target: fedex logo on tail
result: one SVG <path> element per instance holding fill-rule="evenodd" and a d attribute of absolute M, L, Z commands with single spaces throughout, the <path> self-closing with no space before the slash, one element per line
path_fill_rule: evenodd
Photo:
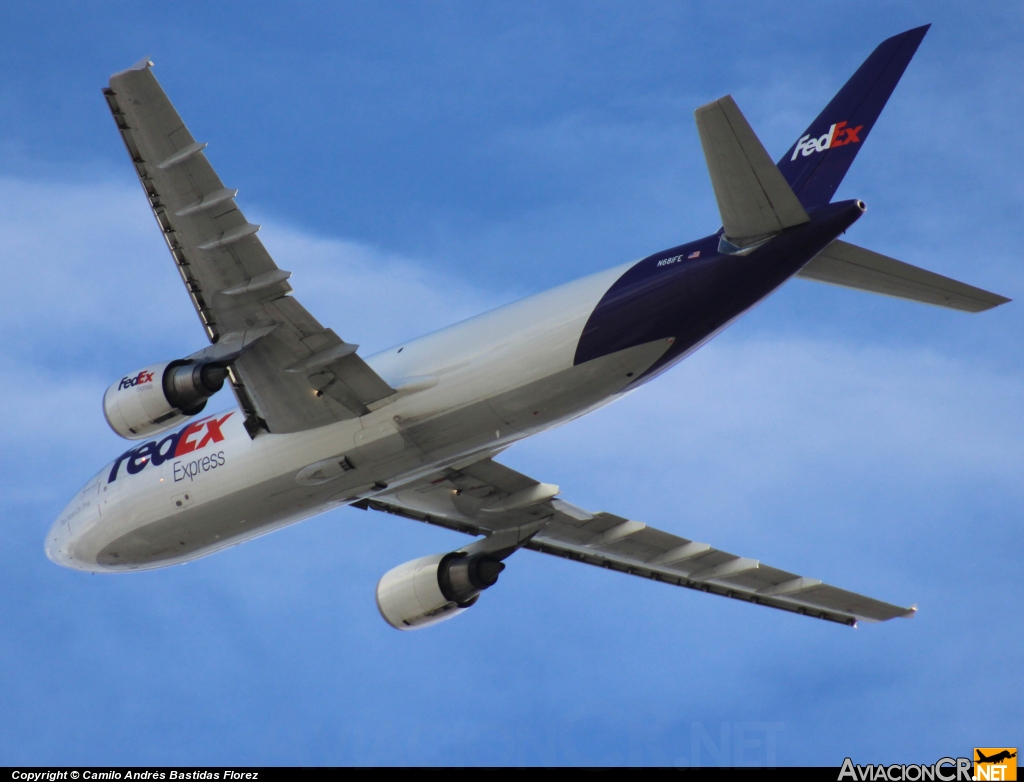
<path fill-rule="evenodd" d="M 224 440 L 221 428 L 234 412 L 230 412 L 219 418 L 211 417 L 191 422 L 181 429 L 168 435 L 162 439 L 147 442 L 122 454 L 114 463 L 108 478 L 108 484 L 116 480 L 123 463 L 128 474 L 137 474 L 150 463 L 158 466 L 169 460 L 178 458 Z"/>
<path fill-rule="evenodd" d="M 832 125 L 827 133 L 817 138 L 813 138 L 807 133 L 799 139 L 792 154 L 791 161 L 795 161 L 799 155 L 808 156 L 815 152 L 820 152 L 847 144 L 860 142 L 859 134 L 864 125 L 849 127 L 848 122 L 844 121 Z"/>

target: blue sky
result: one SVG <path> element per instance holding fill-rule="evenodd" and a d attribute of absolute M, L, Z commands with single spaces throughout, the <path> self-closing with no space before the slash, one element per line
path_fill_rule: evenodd
<path fill-rule="evenodd" d="M 521 552 L 473 610 L 426 632 L 398 634 L 380 620 L 372 596 L 377 579 L 398 562 L 463 544 L 457 534 L 358 510 L 339 510 L 187 566 L 130 576 L 90 576 L 58 569 L 42 555 L 43 533 L 78 487 L 121 447 L 99 412 L 103 388 L 132 368 L 196 351 L 203 339 L 99 93 L 109 75 L 148 54 L 171 97 L 283 268 L 291 269 L 297 297 L 322 321 L 369 352 L 552 285 L 712 232 L 719 222 L 692 118 L 696 106 L 731 92 L 772 154 L 780 155 L 881 39 L 925 22 L 935 23 L 838 195 L 869 204 L 849 240 L 1021 300 L 1023 295 L 1021 149 L 1024 11 L 1004 3 L 789 3 L 784 11 L 759 3 L 220 3 L 3 4 L 0 19 L 0 289 L 3 537 L 0 577 L 0 763 L 183 764 L 521 763 L 644 764 L 927 762 L 977 746 L 1019 745 L 1022 732 L 1021 509 L 1024 498 L 1024 321 L 1018 303 L 973 316 L 795 281 L 681 366 L 614 406 L 510 449 L 503 460 L 538 479 L 558 483 L 568 498 L 893 602 L 921 604 L 917 618 L 851 630 Z"/>

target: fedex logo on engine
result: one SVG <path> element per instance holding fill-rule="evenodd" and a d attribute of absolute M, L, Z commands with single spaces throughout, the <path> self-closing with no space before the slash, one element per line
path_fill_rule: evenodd
<path fill-rule="evenodd" d="M 864 125 L 849 127 L 848 122 L 844 121 L 832 125 L 827 133 L 817 138 L 813 138 L 807 133 L 799 139 L 792 154 L 791 161 L 795 161 L 799 155 L 808 156 L 814 152 L 818 152 L 852 143 L 860 143 L 859 134 Z"/>
<path fill-rule="evenodd" d="M 176 459 L 224 440 L 221 428 L 234 412 L 230 412 L 219 418 L 213 416 L 191 422 L 181 429 L 159 440 L 152 440 L 134 448 L 121 455 L 114 463 L 108 478 L 108 484 L 117 479 L 121 465 L 125 465 L 128 474 L 137 474 L 151 463 L 158 466 L 169 460 Z M 223 464 L 222 456 L 219 464 Z"/>
<path fill-rule="evenodd" d="M 119 391 L 139 385 L 149 383 L 153 381 L 154 374 L 155 373 L 143 370 L 136 377 L 123 377 L 118 386 Z"/>

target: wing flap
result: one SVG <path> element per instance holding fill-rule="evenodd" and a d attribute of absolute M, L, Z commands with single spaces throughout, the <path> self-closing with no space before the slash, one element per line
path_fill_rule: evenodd
<path fill-rule="evenodd" d="M 864 248 L 837 239 L 795 275 L 801 278 L 968 312 L 981 312 L 1008 302 L 1010 299 L 897 260 Z"/>
<path fill-rule="evenodd" d="M 361 503 L 360 507 L 387 512 L 476 535 L 488 535 L 529 528 L 532 536 L 525 547 L 541 552 L 684 587 L 850 625 L 860 620 L 881 621 L 914 614 L 914 609 L 893 605 L 831 586 L 737 555 L 608 512 L 591 513 L 558 499 L 549 499 L 531 506 L 500 513 L 481 512 L 481 508 L 539 483 L 489 458 L 459 469 L 449 469 Z"/>

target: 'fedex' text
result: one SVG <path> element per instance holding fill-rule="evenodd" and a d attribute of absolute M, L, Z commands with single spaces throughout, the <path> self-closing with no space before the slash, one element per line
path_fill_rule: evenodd
<path fill-rule="evenodd" d="M 158 466 L 171 459 L 175 459 L 224 440 L 221 428 L 233 413 L 228 413 L 219 418 L 211 417 L 191 422 L 181 429 L 161 439 L 147 442 L 122 454 L 114 463 L 108 478 L 108 484 L 117 479 L 121 465 L 124 464 L 128 474 L 137 474 L 150 463 Z"/>
<path fill-rule="evenodd" d="M 179 461 L 174 462 L 173 467 L 173 478 L 176 483 L 186 479 L 190 480 L 194 480 L 196 476 L 204 472 L 207 472 L 225 464 L 225 458 L 224 451 L 220 451 L 203 458 L 185 462 Z"/>
<path fill-rule="evenodd" d="M 122 390 L 144 384 L 152 382 L 154 374 L 151 372 L 143 370 L 135 377 L 123 377 L 118 386 L 118 390 Z"/>
<path fill-rule="evenodd" d="M 799 139 L 792 154 L 791 161 L 795 161 L 799 155 L 808 156 L 814 152 L 818 152 L 852 143 L 860 143 L 859 134 L 864 125 L 849 128 L 847 120 L 832 125 L 827 133 L 818 138 L 813 138 L 807 133 Z"/>

